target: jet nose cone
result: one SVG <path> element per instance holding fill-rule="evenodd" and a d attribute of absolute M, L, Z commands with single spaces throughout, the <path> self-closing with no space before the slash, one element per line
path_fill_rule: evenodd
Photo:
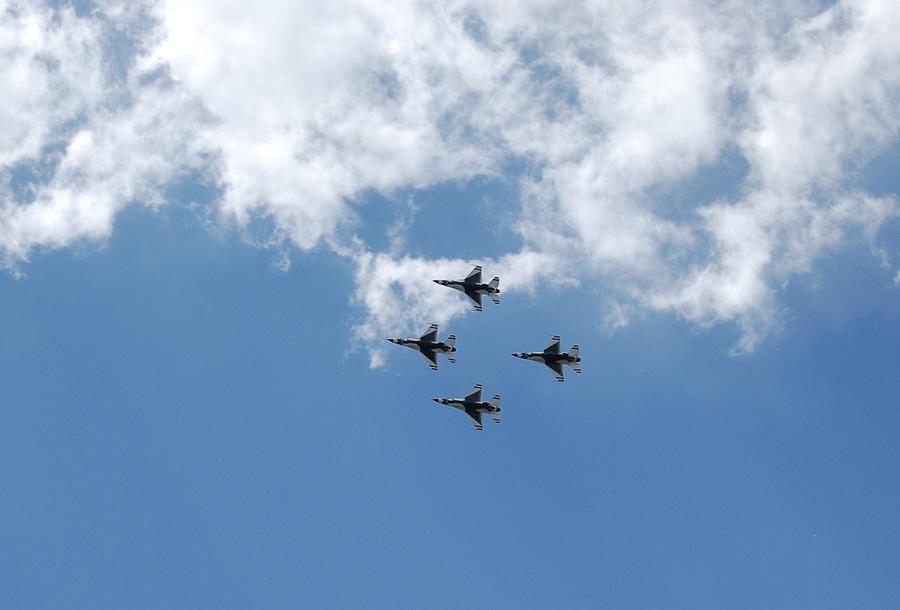
<path fill-rule="evenodd" d="M 441 403 L 440 402 L 441 399 L 437 398 L 433 398 L 432 400 L 437 403 Z"/>
<path fill-rule="evenodd" d="M 520 353 L 512 353 L 512 356 L 518 358 L 520 357 Z"/>

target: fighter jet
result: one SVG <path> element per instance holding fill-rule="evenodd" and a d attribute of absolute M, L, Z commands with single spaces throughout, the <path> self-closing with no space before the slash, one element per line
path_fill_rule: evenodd
<path fill-rule="evenodd" d="M 471 392 L 463 398 L 433 398 L 433 401 L 442 404 L 464 411 L 475 422 L 474 427 L 476 431 L 483 431 L 482 418 L 482 414 L 486 413 L 490 415 L 494 422 L 499 424 L 501 420 L 500 413 L 500 394 L 494 395 L 490 402 L 482 402 L 482 384 L 476 384 Z"/>
<path fill-rule="evenodd" d="M 514 357 L 543 363 L 551 370 L 558 382 L 564 382 L 563 364 L 567 364 L 573 368 L 577 374 L 582 372 L 579 353 L 579 346 L 574 344 L 568 353 L 560 353 L 560 336 L 554 336 L 550 344 L 541 352 L 512 353 Z"/>
<path fill-rule="evenodd" d="M 438 329 L 438 325 L 432 323 L 422 336 L 418 339 L 387 338 L 387 340 L 392 343 L 408 347 L 420 352 L 429 361 L 429 365 L 432 370 L 438 370 L 437 353 L 444 353 L 452 364 L 456 362 L 456 349 L 455 345 L 456 339 L 456 335 L 449 335 L 446 340 L 442 342 L 437 340 Z"/>
<path fill-rule="evenodd" d="M 476 311 L 482 311 L 482 304 L 481 295 L 488 295 L 495 304 L 499 304 L 500 300 L 499 277 L 495 277 L 487 284 L 482 283 L 482 266 L 476 266 L 464 280 L 433 280 L 435 283 L 461 291 L 470 299 Z"/>

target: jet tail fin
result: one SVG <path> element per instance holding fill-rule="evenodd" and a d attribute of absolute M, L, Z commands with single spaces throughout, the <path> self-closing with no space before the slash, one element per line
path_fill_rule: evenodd
<path fill-rule="evenodd" d="M 456 339 L 456 335 L 449 335 L 444 342 L 445 346 L 451 348 L 455 348 Z M 455 351 L 444 351 L 445 355 L 450 363 L 455 364 L 456 362 L 456 355 Z"/>
<path fill-rule="evenodd" d="M 576 373 L 580 373 L 582 372 L 581 363 L 579 362 L 575 362 L 571 363 L 571 366 Z"/>
<path fill-rule="evenodd" d="M 500 303 L 500 293 L 498 292 L 496 293 L 492 293 L 490 296 L 491 300 L 492 298 L 493 303 L 498 304 Z"/>
<path fill-rule="evenodd" d="M 492 399 L 491 397 L 491 403 L 497 410 L 491 413 L 491 417 L 496 423 L 500 424 L 500 395 L 495 393 Z"/>
<path fill-rule="evenodd" d="M 496 276 L 489 282 L 489 286 L 496 289 L 499 289 L 500 278 Z"/>
<path fill-rule="evenodd" d="M 569 354 L 574 357 L 579 357 L 579 354 L 580 350 L 579 345 L 575 344 L 577 345 L 573 345 L 569 351 Z"/>
<path fill-rule="evenodd" d="M 491 402 L 492 406 L 496 407 L 497 411 L 490 414 L 492 419 L 496 423 L 500 423 L 501 419 L 501 416 L 499 412 L 501 396 L 497 394 L 492 397 Z"/>

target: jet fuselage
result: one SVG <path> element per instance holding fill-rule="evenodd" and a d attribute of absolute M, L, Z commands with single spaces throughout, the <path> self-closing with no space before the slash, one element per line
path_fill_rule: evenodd
<path fill-rule="evenodd" d="M 579 362 L 581 362 L 581 357 L 573 356 L 567 353 L 560 353 L 558 354 L 542 352 L 525 352 L 523 353 L 515 353 L 512 355 L 518 358 L 541 362 L 548 364 L 555 363 L 565 363 L 569 364 Z"/>
<path fill-rule="evenodd" d="M 411 348 L 421 352 L 432 351 L 443 353 L 456 353 L 456 346 L 449 346 L 444 342 L 432 342 L 415 339 L 392 339 L 387 340 L 393 343 Z"/>
<path fill-rule="evenodd" d="M 488 295 L 493 294 L 497 294 L 501 291 L 490 284 L 478 283 L 469 283 L 462 280 L 434 280 L 435 283 L 455 289 L 462 292 L 477 292 Z"/>
<path fill-rule="evenodd" d="M 487 414 L 498 413 L 502 410 L 495 406 L 489 402 L 469 401 L 463 398 L 433 398 L 434 402 L 466 411 L 476 411 Z"/>

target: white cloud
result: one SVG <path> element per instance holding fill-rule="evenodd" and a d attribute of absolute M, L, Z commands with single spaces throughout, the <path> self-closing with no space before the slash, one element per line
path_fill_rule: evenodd
<path fill-rule="evenodd" d="M 367 312 L 357 335 L 376 347 L 383 335 L 464 314 L 468 307 L 425 279 L 465 273 L 467 260 L 416 258 L 403 253 L 402 223 L 390 229 L 391 252 L 376 253 L 352 235 L 363 195 L 371 190 L 385 194 L 500 173 L 509 160 L 523 160 L 533 170 L 519 177 L 521 198 L 512 212 L 523 248 L 482 264 L 502 270 L 505 289 L 522 290 L 571 270 L 567 281 L 600 282 L 611 292 L 606 324 L 623 325 L 638 306 L 670 311 L 702 325 L 731 320 L 742 330 L 737 350 L 749 351 L 779 323 L 778 287 L 855 233 L 872 242 L 880 226 L 897 215 L 897 202 L 849 189 L 844 180 L 896 137 L 900 124 L 900 16 L 889 0 L 846 0 L 821 11 L 817 2 L 709 3 L 525 2 L 333 2 L 170 0 L 135 4 L 108 0 L 89 19 L 27 3 L 25 8 L 0 0 L 0 80 L 15 93 L 0 114 L 0 160 L 7 185 L 15 168 L 34 159 L 50 167 L 25 201 L 5 195 L 0 216 L 0 244 L 8 265 L 26 259 L 30 250 L 109 235 L 116 212 L 131 201 L 160 205 L 160 189 L 176 175 L 202 165 L 223 191 L 215 206 L 224 222 L 246 227 L 258 216 L 273 220 L 271 243 L 307 249 L 324 244 L 357 263 L 357 300 Z M 748 176 L 729 199 L 672 204 L 667 197 L 718 164 L 726 153 L 747 160 Z M 122 75 L 110 74 L 109 30 L 123 33 L 134 47 Z"/>
<path fill-rule="evenodd" d="M 225 216 L 243 225 L 257 213 L 272 216 L 280 234 L 302 248 L 313 247 L 353 216 L 347 202 L 366 189 L 389 191 L 402 187 L 423 187 L 448 179 L 465 179 L 493 168 L 499 154 L 466 137 L 452 121 L 473 86 L 469 79 L 490 78 L 480 72 L 499 70 L 470 44 L 457 39 L 459 32 L 448 26 L 449 16 L 436 9 L 405 3 L 378 5 L 350 2 L 329 3 L 259 2 L 171 2 L 161 3 L 160 13 L 166 37 L 156 54 L 184 87 L 199 94 L 218 122 L 206 132 L 206 144 L 221 156 L 222 182 L 226 189 L 220 208 Z"/>
<path fill-rule="evenodd" d="M 10 166 L 23 160 L 37 157 L 43 148 L 58 140 L 59 132 L 86 108 L 97 105 L 102 94 L 100 83 L 102 57 L 99 51 L 99 31 L 93 24 L 77 19 L 71 11 L 60 11 L 55 21 L 53 11 L 30 3 L 21 4 L 0 0 L 0 88 L 4 93 L 4 102 L 0 107 L 0 167 Z"/>
<path fill-rule="evenodd" d="M 33 200 L 26 205 L 6 206 L 0 215 L 0 228 L 5 256 L 11 260 L 24 259 L 33 247 L 61 247 L 79 239 L 98 239 L 106 237 L 111 231 L 115 214 L 126 204 L 137 201 L 147 205 L 164 204 L 160 190 L 179 173 L 199 164 L 198 151 L 192 151 L 191 134 L 180 130 L 177 123 L 169 120 L 172 112 L 189 113 L 194 109 L 167 86 L 144 88 L 139 99 L 123 113 L 115 112 L 87 123 L 72 136 L 61 154 L 52 179 L 36 190 Z"/>
<path fill-rule="evenodd" d="M 4 182 L 11 187 L 14 173 L 26 169 L 40 174 L 19 197 L 8 188 L 0 196 L 0 251 L 7 266 L 26 260 L 32 248 L 60 248 L 80 239 L 101 239 L 109 235 L 117 211 L 136 200 L 146 205 L 162 205 L 161 190 L 178 175 L 198 165 L 200 153 L 192 139 L 204 116 L 200 107 L 166 78 L 162 67 L 133 58 L 127 65 L 115 66 L 104 41 L 112 33 L 135 27 L 140 15 L 135 9 L 102 11 L 92 20 L 78 18 L 71 9 L 52 10 L 30 3 L 0 5 L 0 38 L 4 43 L 0 58 L 16 75 L 3 119 L 7 137 L 0 152 Z"/>
<path fill-rule="evenodd" d="M 786 35 L 786 49 L 762 54 L 748 83 L 748 125 L 736 137 L 750 165 L 749 193 L 734 203 L 717 203 L 700 209 L 704 229 L 714 240 L 713 256 L 685 276 L 674 289 L 663 289 L 648 300 L 651 306 L 674 310 L 695 321 L 735 320 L 744 332 L 737 349 L 748 351 L 772 328 L 776 308 L 774 281 L 784 281 L 792 274 L 808 271 L 822 253 L 839 245 L 851 230 L 858 227 L 871 242 L 880 226 L 898 213 L 896 200 L 844 192 L 840 184 L 847 171 L 859 167 L 897 134 L 900 123 L 900 41 L 893 34 L 900 25 L 900 16 L 883 1 L 840 3 L 807 22 L 801 22 Z"/>
<path fill-rule="evenodd" d="M 848 168 L 857 167 L 896 134 L 900 121 L 896 103 L 900 88 L 900 39 L 895 35 L 900 19 L 893 2 L 878 0 L 839 3 L 807 22 L 800 22 L 787 36 L 788 51 L 769 53 L 761 57 L 749 86 L 753 124 L 738 137 L 754 171 L 754 177 L 767 188 L 781 192 L 802 193 L 814 186 L 835 186 Z"/>

